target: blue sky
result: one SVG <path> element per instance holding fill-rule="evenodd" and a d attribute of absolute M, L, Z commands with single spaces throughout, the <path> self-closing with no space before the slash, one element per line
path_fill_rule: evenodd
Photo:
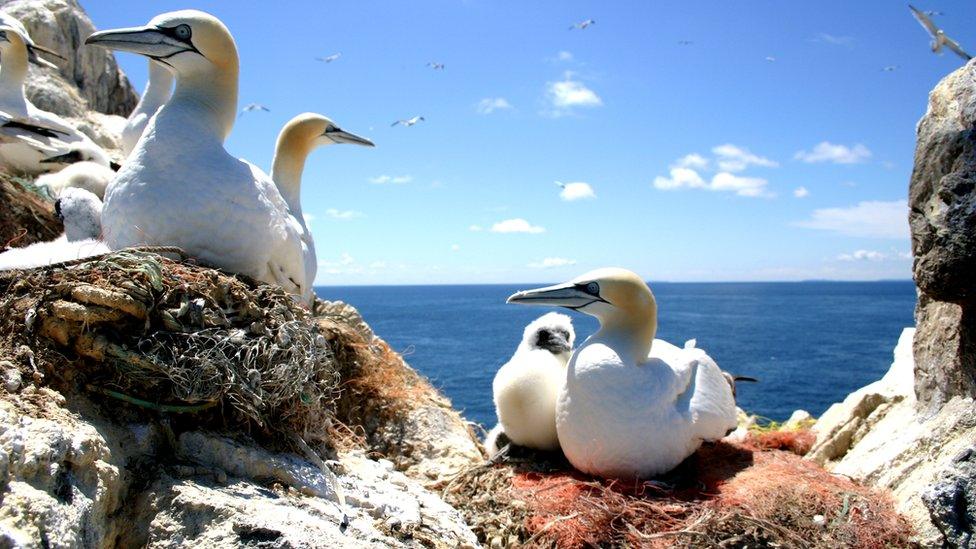
<path fill-rule="evenodd" d="M 930 53 L 926 34 L 901 2 L 622 2 L 441 0 L 410 2 L 309 1 L 269 2 L 197 1 L 191 6 L 218 15 L 234 33 L 241 57 L 241 106 L 256 101 L 272 110 L 242 115 L 226 145 L 233 153 L 269 170 L 277 131 L 293 115 L 309 110 L 329 116 L 345 129 L 372 138 L 378 147 L 330 146 L 311 153 L 301 193 L 320 259 L 318 285 L 559 281 L 600 266 L 626 266 L 651 280 L 707 281 L 909 278 L 910 268 L 906 197 L 912 166 L 915 125 L 925 110 L 929 90 L 962 62 L 956 55 Z M 98 0 L 82 2 L 98 29 L 143 24 L 158 13 L 189 7 L 185 2 L 160 1 L 131 3 Z M 965 47 L 976 51 L 976 6 L 969 2 L 920 3 L 916 7 L 944 12 L 934 20 Z M 125 52 L 116 56 L 138 89 L 146 82 L 145 60 Z M 389 127 L 393 121 L 420 115 L 427 119 L 412 127 Z M 597 22 L 585 30 L 567 30 L 586 18 Z M 328 65 L 314 58 L 337 53 L 342 56 Z M 443 71 L 427 67 L 427 62 L 445 63 Z"/>

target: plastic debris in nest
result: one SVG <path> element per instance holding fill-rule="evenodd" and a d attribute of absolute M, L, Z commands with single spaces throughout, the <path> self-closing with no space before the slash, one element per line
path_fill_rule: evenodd
<path fill-rule="evenodd" d="M 195 421 L 220 424 L 281 440 L 293 440 L 295 434 L 312 444 L 327 443 L 339 384 L 338 368 L 331 348 L 309 313 L 279 288 L 142 251 L 124 250 L 107 255 L 33 270 L 0 273 L 0 338 L 42 337 L 54 343 L 53 352 L 73 351 L 86 359 L 84 367 L 69 368 L 55 355 L 50 362 L 61 381 L 138 407 L 166 412 L 197 413 Z"/>
<path fill-rule="evenodd" d="M 887 495 L 836 476 L 789 452 L 763 449 L 753 444 L 708 443 L 670 474 L 648 481 L 603 480 L 582 475 L 560 460 L 544 455 L 531 462 L 488 464 L 468 471 L 441 488 L 445 499 L 461 510 L 483 543 L 493 546 L 534 546 L 579 547 L 604 546 L 665 547 L 901 547 L 912 546 L 910 525 L 897 513 Z"/>

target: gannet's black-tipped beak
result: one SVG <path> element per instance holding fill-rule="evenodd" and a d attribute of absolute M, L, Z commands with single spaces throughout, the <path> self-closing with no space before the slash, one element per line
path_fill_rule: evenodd
<path fill-rule="evenodd" d="M 537 289 L 516 292 L 507 299 L 507 303 L 531 305 L 566 307 L 572 309 L 577 309 L 598 301 L 604 301 L 598 296 L 591 295 L 573 283 L 566 283 Z"/>
<path fill-rule="evenodd" d="M 370 140 L 339 128 L 332 128 L 325 131 L 325 136 L 331 139 L 334 143 L 339 144 L 344 143 L 370 147 L 374 147 L 376 145 Z"/>
<path fill-rule="evenodd" d="M 58 66 L 44 59 L 37 55 L 37 52 L 40 51 L 33 47 L 28 47 L 28 61 L 38 66 L 40 66 L 55 69 L 59 69 Z"/>
<path fill-rule="evenodd" d="M 60 54 L 52 50 L 34 43 L 30 48 L 37 51 L 54 57 L 61 60 L 66 61 L 66 58 Z"/>
<path fill-rule="evenodd" d="M 157 28 L 151 27 L 132 27 L 95 32 L 85 40 L 85 44 L 103 47 L 114 50 L 129 52 L 138 54 L 157 59 L 164 59 L 184 51 L 192 51 L 186 44 L 171 37 Z"/>

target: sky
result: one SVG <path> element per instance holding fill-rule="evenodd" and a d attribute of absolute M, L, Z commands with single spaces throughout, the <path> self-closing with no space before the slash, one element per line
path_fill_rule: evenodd
<path fill-rule="evenodd" d="M 329 146 L 312 152 L 303 177 L 302 203 L 317 245 L 319 285 L 557 282 L 603 266 L 626 267 L 653 281 L 752 281 L 908 279 L 912 275 L 906 201 L 918 120 L 925 112 L 929 90 L 963 62 L 955 54 L 933 55 L 927 35 L 904 3 L 888 1 L 830 2 L 539 1 L 439 0 L 403 2 L 317 1 L 264 2 L 201 0 L 194 3 L 81 0 L 98 29 L 140 25 L 162 12 L 191 7 L 217 15 L 233 33 L 241 56 L 240 107 L 257 102 L 271 110 L 242 114 L 225 146 L 231 152 L 269 171 L 277 132 L 292 116 L 308 111 L 326 114 L 344 129 L 373 139 L 377 147 Z M 941 12 L 934 20 L 965 48 L 976 51 L 976 3 L 918 1 L 916 8 Z M 116 58 L 140 91 L 148 77 L 144 58 L 120 52 Z M 416 115 L 426 119 L 410 127 L 390 124 Z M 590 18 L 596 22 L 583 30 L 569 27 Z M 342 54 L 329 64 L 315 58 Z"/>

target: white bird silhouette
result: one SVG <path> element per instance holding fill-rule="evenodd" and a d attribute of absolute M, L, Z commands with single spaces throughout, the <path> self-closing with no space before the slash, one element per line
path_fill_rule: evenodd
<path fill-rule="evenodd" d="M 270 109 L 261 104 L 255 103 L 250 103 L 243 108 L 240 113 L 239 117 L 246 113 L 255 111 L 259 111 L 270 112 Z"/>
<path fill-rule="evenodd" d="M 330 63 L 340 58 L 343 55 L 340 53 L 336 53 L 331 55 L 323 57 L 316 57 L 316 60 L 327 63 Z"/>
<path fill-rule="evenodd" d="M 398 125 L 402 125 L 406 127 L 409 127 L 414 125 L 421 121 L 425 121 L 425 118 L 422 116 L 415 116 L 411 118 L 403 120 L 398 120 L 391 124 L 391 128 Z"/>
<path fill-rule="evenodd" d="M 583 30 L 594 24 L 595 24 L 595 20 L 591 19 L 586 20 L 582 21 L 571 26 L 568 30 Z"/>
<path fill-rule="evenodd" d="M 436 62 L 428 62 L 426 66 L 430 67 L 434 70 L 444 70 L 445 66 L 445 64 Z"/>
<path fill-rule="evenodd" d="M 966 61 L 972 59 L 972 56 L 965 52 L 958 43 L 946 35 L 943 30 L 937 27 L 927 15 L 917 9 L 913 6 L 909 6 L 915 18 L 932 37 L 931 48 L 933 52 L 941 54 L 943 46 L 947 47 Z"/>

